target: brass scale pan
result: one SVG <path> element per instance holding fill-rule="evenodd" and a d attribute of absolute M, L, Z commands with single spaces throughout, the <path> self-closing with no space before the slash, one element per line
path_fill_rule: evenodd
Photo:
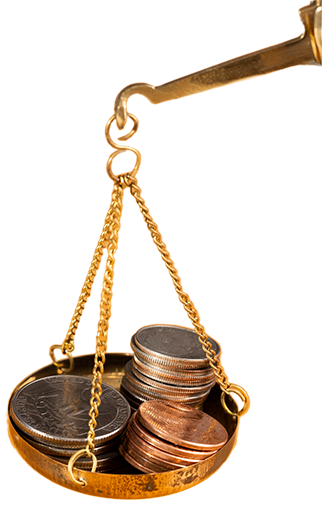
<path fill-rule="evenodd" d="M 31 446 L 16 430 L 9 415 L 9 409 L 12 396 L 26 383 L 45 377 L 57 374 L 57 368 L 51 364 L 38 370 L 21 381 L 14 390 L 9 401 L 8 414 L 8 431 L 12 444 L 27 463 L 42 475 L 60 485 L 79 492 L 101 497 L 120 499 L 134 499 L 158 497 L 167 495 L 182 491 L 198 484 L 210 476 L 225 462 L 236 443 L 239 417 L 231 415 L 224 410 L 220 401 L 221 390 L 217 384 L 213 387 L 203 407 L 203 411 L 216 418 L 226 429 L 228 433 L 228 441 L 221 449 L 211 456 L 197 463 L 181 469 L 161 473 L 141 474 L 134 469 L 122 469 L 101 473 L 82 470 L 81 474 L 87 483 L 85 487 L 76 484 L 72 479 L 68 471 L 68 466 L 48 456 Z M 132 354 L 122 353 L 108 353 L 106 357 L 105 370 L 103 377 L 104 382 L 119 390 L 126 363 L 132 358 Z M 72 374 L 92 378 L 94 355 L 74 357 L 75 363 Z M 235 403 L 231 397 L 227 396 L 227 403 L 232 412 L 237 410 Z"/>

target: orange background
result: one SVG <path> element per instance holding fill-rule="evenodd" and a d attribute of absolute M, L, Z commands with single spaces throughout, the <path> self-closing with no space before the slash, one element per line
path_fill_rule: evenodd
<path fill-rule="evenodd" d="M 299 67 L 156 106 L 139 96 L 131 97 L 128 109 L 139 117 L 140 129 L 131 141 L 143 154 L 138 178 L 144 197 L 170 251 L 187 292 L 197 308 L 206 331 L 222 345 L 222 361 L 231 381 L 245 387 L 251 396 L 251 409 L 241 422 L 237 447 L 222 468 L 203 484 L 172 497 L 150 500 L 157 504 L 214 502 L 223 506 L 318 505 L 320 501 L 321 451 L 320 423 L 322 272 L 321 67 Z M 10 499 L 38 507 L 77 502 L 78 506 L 116 501 L 81 496 L 47 481 L 28 467 L 11 446 L 6 434 L 6 403 L 13 388 L 25 376 L 49 362 L 48 347 L 64 339 L 108 209 L 112 185 L 104 169 L 110 151 L 104 136 L 105 124 L 113 112 L 114 98 L 125 85 L 140 81 L 157 85 L 237 56 L 299 36 L 304 30 L 297 12 L 302 5 L 299 0 L 170 2 L 127 1 L 18 1 L 2 3 L 0 20 L 1 64 L 0 126 L 1 132 L 1 312 L 2 492 L 10 494 Z M 130 351 L 130 337 L 141 326 L 156 323 L 190 325 L 133 199 L 126 191 L 116 268 L 108 351 Z M 76 355 L 94 352 L 100 288 L 103 273 L 100 269 L 76 337 Z M 126 154 L 115 163 L 115 171 L 127 170 L 134 160 Z"/>

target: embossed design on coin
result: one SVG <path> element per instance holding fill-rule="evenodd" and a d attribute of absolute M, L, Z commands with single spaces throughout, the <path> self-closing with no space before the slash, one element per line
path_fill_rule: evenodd
<path fill-rule="evenodd" d="M 224 445 L 228 438 L 227 430 L 216 420 L 207 414 L 199 410 L 173 402 L 154 400 L 150 400 L 139 406 L 138 413 L 138 419 L 144 427 L 161 438 L 180 446 L 195 449 L 215 451 Z"/>
<path fill-rule="evenodd" d="M 14 422 L 20 430 L 36 440 L 62 447 L 67 446 L 75 448 L 85 447 L 87 440 L 89 403 L 91 395 L 91 382 L 89 378 L 71 375 L 57 375 L 36 380 L 24 386 L 13 395 L 10 408 L 10 414 Z M 130 408 L 128 402 L 120 393 L 110 386 L 102 383 L 102 391 L 101 402 L 95 435 L 95 445 L 100 445 L 120 435 L 125 428 L 130 416 Z"/>
<path fill-rule="evenodd" d="M 192 367 L 199 364 L 206 367 L 209 364 L 201 345 L 198 339 L 198 335 L 191 329 L 178 326 L 162 325 L 145 326 L 138 330 L 134 337 L 135 344 L 145 353 L 152 354 L 157 358 L 167 360 L 171 362 L 178 360 Z M 217 356 L 220 354 L 220 348 L 217 342 L 216 342 L 209 337 Z"/>

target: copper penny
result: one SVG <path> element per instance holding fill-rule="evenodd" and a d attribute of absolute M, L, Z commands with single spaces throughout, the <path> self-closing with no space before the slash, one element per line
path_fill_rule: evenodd
<path fill-rule="evenodd" d="M 170 461 L 164 457 L 161 459 L 152 452 L 146 448 L 144 448 L 137 444 L 137 442 L 133 439 L 132 439 L 127 433 L 122 443 L 122 445 L 127 452 L 132 454 L 136 456 L 136 459 L 140 458 L 144 459 L 148 462 L 150 467 L 156 471 L 158 469 L 162 471 L 166 471 L 183 468 L 184 466 Z"/>
<path fill-rule="evenodd" d="M 144 427 L 161 438 L 177 445 L 191 449 L 208 450 L 217 450 L 225 444 L 228 438 L 227 430 L 216 420 L 209 415 L 201 411 L 179 403 L 166 401 L 154 400 L 150 400 L 141 404 L 137 412 L 139 420 Z"/>
<path fill-rule="evenodd" d="M 126 461 L 139 470 L 140 470 L 146 473 L 160 473 L 164 471 L 163 468 L 155 466 L 156 467 L 151 466 L 151 464 L 145 459 L 140 456 L 137 456 L 135 452 L 131 448 L 130 450 L 124 449 L 123 445 L 121 444 L 119 448 L 119 451 Z"/>
<path fill-rule="evenodd" d="M 169 453 L 173 452 L 174 447 L 173 446 L 174 444 L 169 443 L 154 435 L 141 425 L 139 421 L 136 412 L 130 420 L 129 425 L 134 432 L 141 438 L 155 447 Z M 196 460 L 200 461 L 207 458 L 215 452 L 213 451 L 201 451 L 193 450 L 185 448 L 175 445 L 175 452 L 178 457 L 184 458 L 191 461 Z"/>
<path fill-rule="evenodd" d="M 136 434 L 129 425 L 126 434 L 127 437 L 135 447 L 141 449 L 144 456 L 147 452 L 149 456 L 153 456 L 161 461 L 161 463 L 168 463 L 173 468 L 179 468 L 184 466 L 188 466 L 201 460 L 198 459 L 186 459 L 176 455 L 176 447 L 174 444 L 170 445 L 167 452 L 160 449 L 147 442 Z"/>

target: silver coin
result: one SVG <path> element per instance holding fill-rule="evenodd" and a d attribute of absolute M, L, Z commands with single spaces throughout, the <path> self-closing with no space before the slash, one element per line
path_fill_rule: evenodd
<path fill-rule="evenodd" d="M 12 422 L 15 427 L 16 431 L 20 434 L 23 439 L 33 447 L 43 453 L 50 456 L 57 457 L 70 457 L 80 449 L 78 449 L 66 446 L 64 447 L 57 447 L 47 442 L 45 443 L 35 440 L 27 435 L 27 434 L 18 429 L 16 425 Z M 100 455 L 109 451 L 115 450 L 119 445 L 123 437 L 124 431 L 120 436 L 115 438 L 100 446 L 96 446 L 92 452 L 96 455 Z"/>
<path fill-rule="evenodd" d="M 136 363 L 133 361 L 131 361 L 131 365 L 133 374 L 140 380 L 149 385 L 153 387 L 160 388 L 161 385 L 164 392 L 182 393 L 182 394 L 193 395 L 204 394 L 205 392 L 209 392 L 209 390 L 213 385 L 213 383 L 209 384 L 204 384 L 197 386 L 190 386 L 189 384 L 181 385 L 176 384 L 176 385 L 164 383 L 158 379 L 154 379 L 141 372 L 136 367 Z"/>
<path fill-rule="evenodd" d="M 157 381 L 176 386 L 189 387 L 195 387 L 208 385 L 211 388 L 216 382 L 215 376 L 212 369 L 210 368 L 206 370 L 206 374 L 201 370 L 179 370 L 173 371 L 155 366 L 152 367 L 134 355 L 133 360 L 132 367 L 135 373 L 139 372 L 149 378 Z"/>
<path fill-rule="evenodd" d="M 112 471 L 124 466 L 126 463 L 124 459 L 121 455 L 117 448 L 97 456 L 97 465 L 96 472 L 105 472 Z M 90 459 L 85 456 L 79 458 L 75 464 L 75 468 L 86 470 L 91 470 L 93 464 L 92 459 Z M 66 465 L 68 465 L 69 458 L 67 458 L 60 456 L 55 456 L 53 459 Z"/>
<path fill-rule="evenodd" d="M 86 446 L 87 440 L 90 402 L 91 396 L 91 379 L 85 377 L 70 375 L 56 375 L 39 379 L 27 384 L 15 393 L 10 403 L 10 413 L 11 417 L 20 430 L 35 440 L 57 446 L 62 448 L 66 447 L 78 449 Z M 102 387 L 101 403 L 95 433 L 95 445 L 99 446 L 119 436 L 124 430 L 131 414 L 131 410 L 128 402 L 120 393 L 110 386 L 103 382 Z"/>
<path fill-rule="evenodd" d="M 194 396 L 195 395 L 173 394 L 168 392 L 164 392 L 143 383 L 135 382 L 128 376 L 124 376 L 122 380 L 122 384 L 125 389 L 131 393 L 137 398 L 139 398 L 144 401 L 152 399 L 166 400 L 170 401 L 174 401 L 195 406 L 203 403 L 209 394 L 210 390 L 202 395 Z"/>
<path fill-rule="evenodd" d="M 133 337 L 133 341 L 138 348 L 144 353 L 157 360 L 172 364 L 179 368 L 191 369 L 209 366 L 209 363 L 198 337 L 197 333 L 191 329 L 178 326 L 162 325 L 152 325 L 141 328 L 137 331 Z M 220 356 L 220 346 L 216 341 L 208 337 L 217 356 Z"/>

